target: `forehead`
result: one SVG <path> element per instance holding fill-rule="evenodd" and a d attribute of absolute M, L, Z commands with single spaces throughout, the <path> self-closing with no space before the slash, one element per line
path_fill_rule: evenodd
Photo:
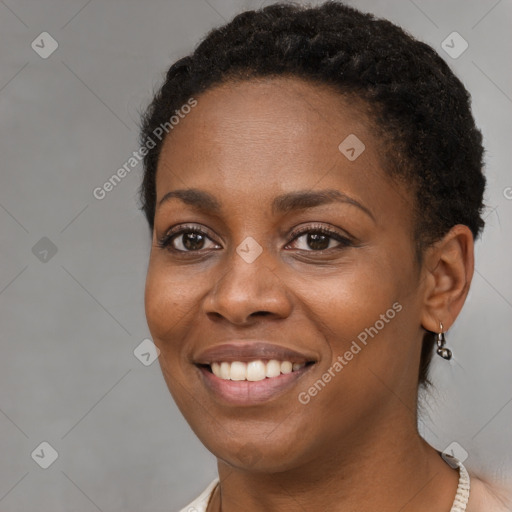
<path fill-rule="evenodd" d="M 196 98 L 198 104 L 173 130 L 164 143 L 160 156 L 157 174 L 157 203 L 168 190 L 185 187 L 204 188 L 222 195 L 226 198 L 251 196 L 266 200 L 281 192 L 297 189 L 334 187 L 357 196 L 364 192 L 367 200 L 373 203 L 380 202 L 385 188 L 395 189 L 381 166 L 381 144 L 372 131 L 372 122 L 363 101 L 342 95 L 331 88 L 292 78 L 269 78 L 255 81 L 228 83 L 212 88 Z"/>

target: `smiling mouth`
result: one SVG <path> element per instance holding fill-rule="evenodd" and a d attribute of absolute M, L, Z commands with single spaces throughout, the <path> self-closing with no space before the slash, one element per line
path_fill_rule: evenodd
<path fill-rule="evenodd" d="M 314 361 L 300 362 L 294 362 L 274 359 L 266 360 L 259 359 L 251 361 L 231 361 L 213 362 L 210 364 L 202 364 L 198 365 L 211 373 L 221 380 L 236 381 L 246 381 L 253 382 L 276 378 L 282 375 L 298 372 L 305 367 L 314 364 Z"/>
<path fill-rule="evenodd" d="M 319 360 L 318 355 L 309 350 L 300 351 L 278 344 L 262 340 L 246 340 L 233 340 L 220 344 L 212 345 L 196 354 L 192 354 L 191 361 L 199 372 L 198 376 L 211 398 L 224 406 L 254 406 L 278 399 L 293 390 L 299 381 L 308 374 Z"/>

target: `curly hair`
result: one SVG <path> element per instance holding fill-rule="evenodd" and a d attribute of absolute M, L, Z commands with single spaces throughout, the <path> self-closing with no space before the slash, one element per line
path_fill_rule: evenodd
<path fill-rule="evenodd" d="M 476 127 L 471 111 L 470 95 L 442 58 L 429 45 L 417 40 L 401 28 L 388 21 L 360 11 L 336 1 L 329 1 L 317 6 L 303 6 L 290 3 L 276 3 L 262 9 L 243 12 L 227 24 L 209 32 L 192 54 L 177 61 L 168 70 L 165 80 L 141 118 L 140 143 L 145 146 L 157 127 L 167 124 L 170 117 L 193 96 L 227 82 L 256 80 L 265 77 L 292 77 L 333 88 L 345 97 L 356 97 L 363 101 L 372 119 L 372 128 L 383 143 L 382 167 L 389 176 L 402 182 L 409 188 L 414 199 L 412 214 L 415 226 L 413 236 L 419 262 L 424 249 L 441 238 L 457 223 L 468 226 L 476 240 L 485 224 L 482 218 L 484 189 L 482 133 Z M 160 137 L 144 156 L 144 173 L 139 193 L 141 207 L 152 231 L 154 226 L 157 164 L 165 137 Z M 434 334 L 426 330 L 422 349 L 418 385 L 432 385 L 428 377 L 434 342 Z"/>

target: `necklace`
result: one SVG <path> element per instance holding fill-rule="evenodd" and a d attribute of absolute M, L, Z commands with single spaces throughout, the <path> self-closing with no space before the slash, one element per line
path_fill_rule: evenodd
<path fill-rule="evenodd" d="M 450 512 L 465 512 L 468 503 L 470 490 L 470 476 L 464 465 L 457 459 L 445 453 L 444 456 L 450 459 L 449 465 L 452 467 L 458 467 L 459 473 L 459 481 L 455 497 Z M 217 496 L 219 488 L 217 483 L 210 497 L 210 502 L 208 507 L 208 511 L 214 509 L 211 509 L 214 500 Z"/>
<path fill-rule="evenodd" d="M 462 463 L 454 457 L 450 457 L 459 470 L 459 481 L 457 490 L 455 498 L 450 512 L 465 512 L 469 498 L 470 486 L 470 478 L 468 473 L 466 469 Z M 449 456 L 445 454 L 445 457 L 449 457 Z"/>

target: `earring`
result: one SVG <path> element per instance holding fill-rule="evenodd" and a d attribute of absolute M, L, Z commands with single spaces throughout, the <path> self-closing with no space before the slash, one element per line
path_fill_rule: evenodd
<path fill-rule="evenodd" d="M 450 360 L 452 357 L 452 351 L 448 348 L 445 346 L 446 342 L 443 330 L 443 326 L 441 322 L 440 323 L 440 331 L 437 335 L 437 354 L 443 358 L 443 359 Z"/>

